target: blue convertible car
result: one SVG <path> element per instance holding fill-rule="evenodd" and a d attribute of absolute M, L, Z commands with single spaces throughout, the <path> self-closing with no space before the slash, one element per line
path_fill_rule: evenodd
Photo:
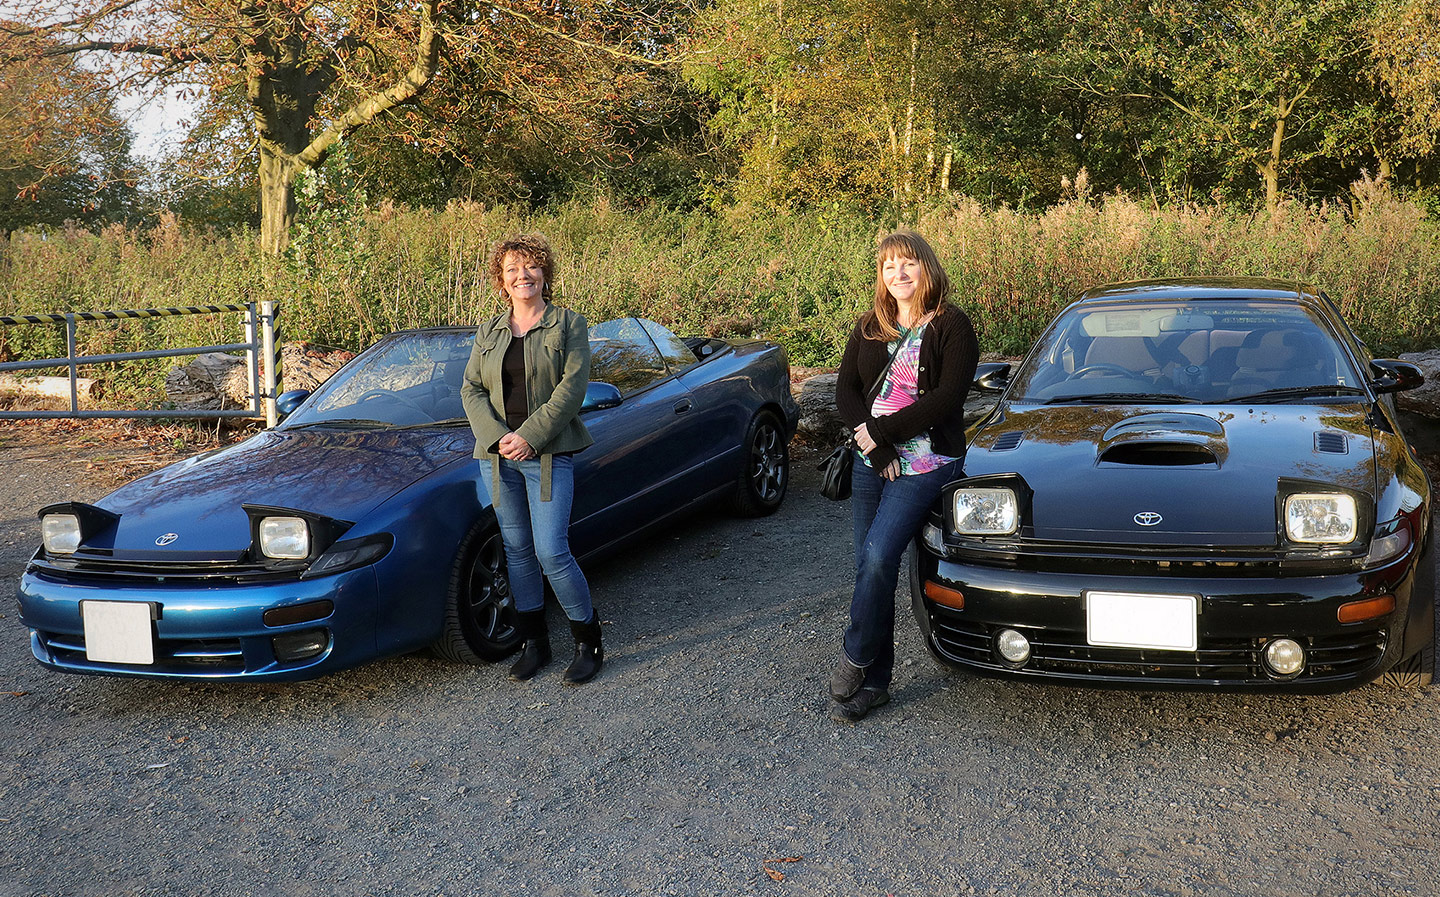
<path fill-rule="evenodd" d="M 298 680 L 428 646 L 450 660 L 473 663 L 501 658 L 516 646 L 502 547 L 460 401 L 460 386 L 474 331 L 450 327 L 397 333 L 380 340 L 311 394 L 282 395 L 283 423 L 240 444 L 180 462 L 128 484 L 93 505 L 69 501 L 40 510 L 43 542 L 19 584 L 22 620 L 31 630 L 33 655 L 45 666 L 68 672 L 172 678 Z M 591 327 L 592 375 L 582 416 L 596 443 L 578 455 L 571 543 L 583 561 L 708 500 L 725 500 L 741 514 L 761 515 L 780 507 L 788 481 L 788 441 L 797 423 L 785 351 L 771 342 L 679 338 L 654 322 L 626 317 Z"/>

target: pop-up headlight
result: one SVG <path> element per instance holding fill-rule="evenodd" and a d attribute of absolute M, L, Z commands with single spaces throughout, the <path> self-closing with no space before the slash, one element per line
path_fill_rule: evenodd
<path fill-rule="evenodd" d="M 952 494 L 952 521 L 956 533 L 962 535 L 1002 535 L 1016 532 L 1019 522 L 1019 505 L 1014 490 L 1003 487 L 956 488 Z"/>
<path fill-rule="evenodd" d="M 1286 496 L 1284 504 L 1284 522 L 1287 536 L 1292 542 L 1314 544 L 1344 544 L 1354 541 L 1358 532 L 1358 517 L 1355 500 L 1351 495 L 1339 493 L 1296 493 Z"/>

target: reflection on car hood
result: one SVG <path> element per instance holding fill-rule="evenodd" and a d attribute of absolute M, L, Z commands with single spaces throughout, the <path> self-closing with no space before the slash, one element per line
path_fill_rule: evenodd
<path fill-rule="evenodd" d="M 1365 406 L 1353 404 L 1249 407 L 1238 406 L 1149 406 L 1012 407 L 976 435 L 965 462 L 967 476 L 1018 472 L 1034 491 L 1032 519 L 1035 539 L 1103 543 L 1274 546 L 1277 539 L 1276 490 L 1281 477 L 1335 484 L 1373 496 L 1375 491 L 1374 450 Z"/>
<path fill-rule="evenodd" d="M 156 551 L 156 540 L 169 532 L 176 536 L 165 548 L 174 552 L 201 552 L 218 556 L 235 554 L 247 547 L 250 540 L 248 517 L 240 505 L 248 503 L 296 509 L 356 522 L 397 492 L 445 464 L 470 454 L 475 441 L 468 431 L 378 430 L 356 432 L 330 429 L 266 431 L 235 446 L 179 462 L 122 487 L 97 504 L 121 516 L 114 531 L 86 547 Z"/>

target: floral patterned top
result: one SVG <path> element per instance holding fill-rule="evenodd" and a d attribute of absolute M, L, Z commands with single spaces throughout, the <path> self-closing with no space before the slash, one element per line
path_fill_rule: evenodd
<path fill-rule="evenodd" d="M 885 379 L 871 406 L 871 414 L 876 417 L 891 414 L 914 403 L 918 396 L 917 378 L 921 338 L 929 322 L 911 330 L 902 330 L 898 340 L 890 342 L 888 348 L 896 354 Z M 897 446 L 902 476 L 933 472 L 956 459 L 937 453 L 933 450 L 928 432 L 923 432 Z M 861 453 L 861 459 L 869 466 L 871 461 Z"/>

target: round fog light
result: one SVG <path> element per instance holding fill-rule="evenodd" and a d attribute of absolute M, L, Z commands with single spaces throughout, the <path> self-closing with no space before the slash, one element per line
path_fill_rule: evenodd
<path fill-rule="evenodd" d="M 995 642 L 998 653 L 1006 660 L 1012 663 L 1025 663 L 1031 656 L 1031 646 L 1029 640 L 1021 633 L 1012 629 L 1005 629 L 998 634 Z"/>
<path fill-rule="evenodd" d="M 1302 670 L 1306 662 L 1304 648 L 1292 638 L 1278 638 L 1269 642 L 1264 648 L 1264 659 L 1267 666 L 1277 675 L 1288 676 L 1296 674 Z"/>

